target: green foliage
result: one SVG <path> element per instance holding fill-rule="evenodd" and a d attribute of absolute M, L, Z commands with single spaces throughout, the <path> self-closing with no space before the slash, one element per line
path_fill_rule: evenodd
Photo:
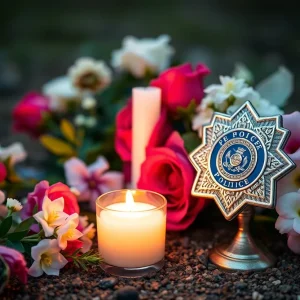
<path fill-rule="evenodd" d="M 33 223 L 35 222 L 35 219 L 33 217 L 29 217 L 31 218 L 26 219 L 20 223 L 18 225 L 15 229 L 14 232 L 28 231 Z M 37 208 L 37 205 L 36 206 Z"/>
<path fill-rule="evenodd" d="M 182 137 L 184 141 L 185 148 L 187 151 L 189 153 L 195 149 L 197 147 L 198 147 L 201 142 L 201 140 L 196 132 L 187 132 L 183 134 Z"/>
<path fill-rule="evenodd" d="M 12 225 L 12 216 L 9 216 L 7 217 L 1 222 L 0 227 L 0 238 L 4 237 L 9 231 Z"/>
<path fill-rule="evenodd" d="M 14 242 L 20 241 L 21 240 L 27 235 L 29 230 L 24 230 L 20 231 L 15 232 L 17 231 L 15 231 L 6 235 L 6 237 L 9 241 Z"/>
<path fill-rule="evenodd" d="M 25 249 L 22 243 L 23 242 L 18 241 L 14 241 L 6 240 L 6 246 L 14 249 L 20 252 L 20 253 L 24 253 L 25 251 Z"/>
<path fill-rule="evenodd" d="M 81 268 L 86 271 L 87 271 L 89 266 L 97 264 L 103 260 L 98 253 L 93 250 L 91 250 L 85 253 L 81 254 L 80 253 L 81 249 L 77 249 L 72 255 L 65 255 L 66 258 L 71 258 L 73 262 L 76 267 Z"/>

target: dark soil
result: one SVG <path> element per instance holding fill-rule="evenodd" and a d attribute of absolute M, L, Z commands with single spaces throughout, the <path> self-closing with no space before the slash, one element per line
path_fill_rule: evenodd
<path fill-rule="evenodd" d="M 17 280 L 12 282 L 0 297 L 2 299 L 109 299 L 174 299 L 178 300 L 197 299 L 300 299 L 300 257 L 291 253 L 286 246 L 286 240 L 275 231 L 273 223 L 257 223 L 253 229 L 256 234 L 277 257 L 277 264 L 273 267 L 261 272 L 236 272 L 230 273 L 219 270 L 208 261 L 208 252 L 216 243 L 230 239 L 236 230 L 236 223 L 223 221 L 220 215 L 216 220 L 205 221 L 201 220 L 186 232 L 182 233 L 169 233 L 167 237 L 165 267 L 158 273 L 139 279 L 129 279 L 115 278 L 103 272 L 99 266 L 94 266 L 87 272 L 79 270 L 74 267 L 62 271 L 60 277 L 43 276 L 39 278 L 30 278 L 27 286 L 20 285 Z"/>

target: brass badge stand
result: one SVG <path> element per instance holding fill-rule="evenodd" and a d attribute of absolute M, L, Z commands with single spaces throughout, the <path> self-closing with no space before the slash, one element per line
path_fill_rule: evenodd
<path fill-rule="evenodd" d="M 190 154 L 190 159 L 197 172 L 191 194 L 198 197 L 213 198 L 226 219 L 230 220 L 238 215 L 239 227 L 237 234 L 229 245 L 222 245 L 212 250 L 210 254 L 210 260 L 221 268 L 231 270 L 255 270 L 264 269 L 274 264 L 275 260 L 270 253 L 256 244 L 249 231 L 249 224 L 253 214 L 253 209 L 250 205 L 258 206 L 266 208 L 274 208 L 276 197 L 276 181 L 293 169 L 294 164 L 284 152 L 283 148 L 289 136 L 289 131 L 283 128 L 281 116 L 268 117 L 260 118 L 250 103 L 246 102 L 233 116 L 215 113 L 211 123 L 203 128 L 203 140 L 201 145 Z"/>

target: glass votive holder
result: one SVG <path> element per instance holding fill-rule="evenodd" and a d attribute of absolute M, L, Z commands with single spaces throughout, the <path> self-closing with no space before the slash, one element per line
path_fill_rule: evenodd
<path fill-rule="evenodd" d="M 102 195 L 96 201 L 98 245 L 99 251 L 103 259 L 101 266 L 103 270 L 110 274 L 123 277 L 141 277 L 151 272 L 160 270 L 164 264 L 166 229 L 166 208 L 167 200 L 161 195 L 152 191 L 140 190 L 117 190 Z"/>

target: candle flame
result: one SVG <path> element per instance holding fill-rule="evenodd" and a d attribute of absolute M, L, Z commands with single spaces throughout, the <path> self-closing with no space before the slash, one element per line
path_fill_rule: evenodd
<path fill-rule="evenodd" d="M 126 205 L 130 211 L 134 209 L 133 208 L 135 204 L 132 192 L 129 190 L 127 190 L 126 195 Z"/>

